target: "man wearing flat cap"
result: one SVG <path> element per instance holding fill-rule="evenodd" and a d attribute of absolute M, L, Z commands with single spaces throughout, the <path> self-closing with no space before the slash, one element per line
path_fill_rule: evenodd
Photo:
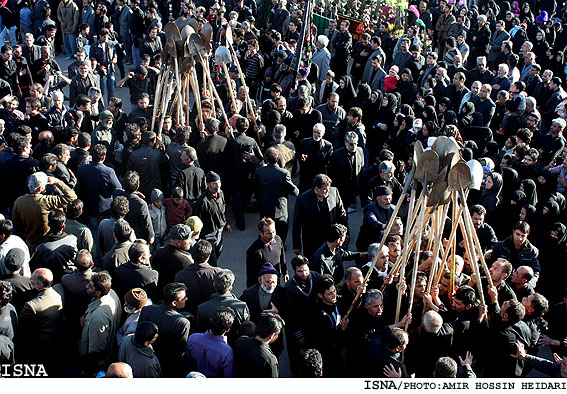
<path fill-rule="evenodd" d="M 387 186 L 380 186 L 375 189 L 375 200 L 364 208 L 364 214 L 363 223 L 360 229 L 359 235 L 356 244 L 358 250 L 366 250 L 371 243 L 378 242 L 382 239 L 384 229 L 385 229 L 394 211 L 395 207 L 392 203 L 392 190 Z"/>
<path fill-rule="evenodd" d="M 3 268 L 7 273 L 1 277 L 2 280 L 10 283 L 12 287 L 12 300 L 9 302 L 19 311 L 23 308 L 24 304 L 34 298 L 38 293 L 32 288 L 30 277 L 21 275 L 22 268 L 25 260 L 25 254 L 23 250 L 18 248 L 12 248 L 7 254 L 4 259 Z"/>
<path fill-rule="evenodd" d="M 217 266 L 217 260 L 222 252 L 223 238 L 223 230 L 230 234 L 231 228 L 226 219 L 226 205 L 223 192 L 221 189 L 221 179 L 217 173 L 210 171 L 206 175 L 207 188 L 197 201 L 196 208 L 196 213 L 203 223 L 203 227 L 201 231 L 201 238 L 210 242 L 213 248 L 213 252 L 209 261 L 209 265 Z"/>
<path fill-rule="evenodd" d="M 146 67 L 140 65 L 134 71 L 130 71 L 124 78 L 116 83 L 116 88 L 121 88 L 124 86 L 128 87 L 130 92 L 130 101 L 132 105 L 137 105 L 137 99 L 141 93 L 149 93 L 150 87 L 150 81 L 147 77 L 148 75 L 148 71 Z"/>
<path fill-rule="evenodd" d="M 192 238 L 193 232 L 190 227 L 184 224 L 177 224 L 171 228 L 169 233 L 170 243 L 166 246 L 160 248 L 152 255 L 151 264 L 154 269 L 158 271 L 159 275 L 158 280 L 158 291 L 160 295 L 165 285 L 174 281 L 175 274 L 194 262 L 189 251 L 189 250 L 194 243 Z"/>

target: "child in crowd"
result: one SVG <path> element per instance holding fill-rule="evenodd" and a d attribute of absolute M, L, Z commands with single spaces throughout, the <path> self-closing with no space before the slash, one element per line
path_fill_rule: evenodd
<path fill-rule="evenodd" d="M 400 78 L 398 74 L 399 70 L 399 66 L 394 65 L 390 68 L 389 73 L 389 75 L 385 78 L 384 83 L 384 90 L 387 92 L 393 92 Z"/>
<path fill-rule="evenodd" d="M 188 201 L 183 198 L 183 190 L 179 187 L 175 187 L 172 191 L 171 198 L 164 199 L 164 204 L 166 211 L 166 215 L 167 227 L 170 228 L 177 224 L 184 223 L 192 214 L 192 209 Z"/>
<path fill-rule="evenodd" d="M 164 237 L 168 228 L 166 220 L 166 210 L 163 204 L 163 193 L 158 189 L 153 189 L 151 196 L 151 203 L 149 206 L 149 211 L 155 235 L 155 240 L 153 245 L 155 249 L 157 249 L 162 246 L 163 241 L 163 237 Z"/>

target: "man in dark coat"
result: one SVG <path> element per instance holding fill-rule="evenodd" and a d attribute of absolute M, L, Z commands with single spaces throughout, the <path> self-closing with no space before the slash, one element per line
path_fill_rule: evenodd
<path fill-rule="evenodd" d="M 258 283 L 246 289 L 239 298 L 247 304 L 250 314 L 250 320 L 258 325 L 262 315 L 267 312 L 281 315 L 285 313 L 285 296 L 283 287 L 278 284 L 278 273 L 270 262 L 266 262 L 261 268 L 258 274 Z M 271 344 L 271 348 L 275 355 L 279 356 L 283 350 L 283 337 L 280 337 L 276 342 Z"/>
<path fill-rule="evenodd" d="M 283 319 L 278 315 L 274 313 L 267 313 L 262 315 L 257 325 L 257 335 L 253 338 L 243 336 L 237 340 L 234 346 L 234 363 L 236 370 L 236 377 L 245 378 L 250 378 L 254 377 L 263 378 L 274 378 L 279 376 L 279 367 L 277 358 L 270 348 L 271 344 L 278 339 L 284 325 Z"/>
<path fill-rule="evenodd" d="M 231 329 L 227 335 L 228 341 L 231 346 L 238 336 L 240 327 L 243 322 L 250 319 L 250 315 L 248 307 L 245 302 L 238 299 L 232 292 L 232 288 L 235 277 L 231 270 L 223 269 L 216 274 L 213 284 L 215 291 L 208 300 L 202 303 L 198 307 L 196 321 L 197 327 L 196 332 L 204 332 L 210 328 L 210 318 L 219 306 L 225 306 L 230 307 L 235 313 L 235 319 Z"/>
<path fill-rule="evenodd" d="M 164 302 L 159 305 L 152 305 L 144 307 L 140 313 L 139 322 L 149 321 L 155 323 L 158 327 L 159 335 L 153 345 L 156 355 L 159 359 L 164 377 L 185 377 L 187 373 L 186 346 L 188 340 L 190 329 L 190 322 L 184 315 L 179 312 L 184 309 L 187 299 L 186 292 L 186 288 L 184 284 L 175 282 L 166 285 L 163 292 Z"/>
<path fill-rule="evenodd" d="M 313 128 L 313 133 L 312 137 L 306 138 L 300 141 L 298 148 L 297 157 L 299 158 L 301 167 L 299 185 L 299 191 L 303 192 L 313 187 L 313 178 L 318 174 L 326 174 L 328 165 L 333 151 L 333 147 L 331 143 L 323 138 L 326 132 L 324 124 L 316 124 Z"/>
<path fill-rule="evenodd" d="M 139 193 L 138 191 L 140 180 L 138 173 L 134 171 L 128 171 L 123 178 L 124 187 L 124 191 L 117 191 L 115 195 L 123 195 L 128 199 L 129 205 L 129 210 L 124 218 L 131 226 L 136 236 L 145 240 L 152 244 L 154 240 L 154 231 L 147 203 L 143 200 L 144 196 Z"/>
<path fill-rule="evenodd" d="M 205 172 L 200 168 L 195 166 L 194 164 L 197 159 L 197 155 L 196 150 L 192 147 L 187 147 L 183 152 L 180 159 L 183 166 L 186 166 L 178 174 L 173 186 L 176 187 L 182 187 L 184 199 L 188 200 L 192 208 L 195 209 L 196 202 L 198 198 L 206 189 Z"/>
<path fill-rule="evenodd" d="M 184 283 L 187 287 L 187 295 L 188 299 L 186 305 L 185 310 L 196 316 L 199 305 L 207 300 L 215 291 L 213 284 L 214 279 L 217 273 L 221 272 L 221 268 L 215 267 L 208 264 L 209 259 L 212 253 L 212 246 L 207 240 L 199 240 L 191 249 L 191 253 L 194 263 L 187 266 L 175 275 L 175 282 Z"/>
<path fill-rule="evenodd" d="M 278 273 L 278 275 L 284 283 L 289 279 L 285 257 L 284 245 L 281 239 L 276 233 L 275 222 L 268 217 L 263 217 L 258 224 L 259 236 L 246 251 L 246 282 L 247 288 L 257 283 L 258 273 L 265 262 L 271 262 Z"/>
<path fill-rule="evenodd" d="M 210 264 L 215 267 L 222 251 L 223 241 L 223 232 L 231 233 L 231 228 L 226 219 L 226 205 L 223 192 L 221 189 L 221 180 L 218 174 L 212 171 L 206 174 L 207 188 L 199 198 L 196 204 L 196 214 L 203 222 L 203 227 L 201 231 L 201 237 L 210 242 L 213 248 L 213 252 L 211 255 Z"/>
<path fill-rule="evenodd" d="M 128 161 L 128 169 L 136 171 L 140 177 L 140 191 L 144 196 L 148 197 L 153 189 L 163 190 L 162 175 L 163 166 L 166 162 L 165 150 L 162 144 L 157 142 L 157 136 L 153 131 L 149 131 L 142 134 L 141 146 L 130 154 Z"/>
<path fill-rule="evenodd" d="M 218 133 L 220 122 L 216 119 L 210 118 L 205 121 L 205 130 L 202 131 L 207 135 L 196 147 L 199 163 L 205 174 L 210 171 L 214 171 L 222 177 L 224 177 L 226 170 L 226 158 L 225 149 L 227 144 L 227 140 L 225 137 L 218 135 Z"/>
<path fill-rule="evenodd" d="M 375 192 L 375 201 L 367 205 L 364 209 L 364 215 L 363 222 L 356 243 L 358 250 L 366 250 L 371 243 L 378 242 L 382 239 L 384 230 L 386 227 L 394 212 L 395 207 L 392 203 L 392 190 L 387 186 L 379 186 Z"/>
<path fill-rule="evenodd" d="M 152 269 L 150 265 L 150 253 L 148 244 L 144 241 L 135 241 L 128 250 L 128 254 L 130 261 L 117 267 L 112 274 L 112 278 L 113 288 L 120 299 L 123 299 L 124 295 L 130 290 L 134 288 L 140 288 L 144 289 L 150 298 L 155 299 L 159 294 L 157 293 L 158 279 L 158 272 Z"/>
<path fill-rule="evenodd" d="M 333 224 L 326 233 L 326 241 L 314 254 L 311 259 L 311 269 L 323 275 L 327 274 L 333 277 L 338 284 L 343 279 L 344 275 L 343 261 L 348 260 L 353 260 L 359 257 L 366 257 L 368 253 L 351 252 L 342 248 L 344 242 L 347 234 L 347 227 L 341 224 Z"/>
<path fill-rule="evenodd" d="M 295 208 L 292 232 L 293 242 L 293 250 L 295 254 L 300 254 L 303 249 L 303 256 L 312 256 L 315 251 L 325 242 L 325 235 L 330 226 L 336 223 L 347 224 L 347 216 L 341 198 L 337 189 L 331 186 L 331 179 L 322 173 L 314 177 L 313 185 L 313 189 L 306 191 L 297 198 Z"/>
<path fill-rule="evenodd" d="M 274 146 L 266 150 L 265 159 L 267 166 L 263 166 L 256 169 L 252 182 L 258 194 L 259 201 L 260 217 L 267 217 L 273 219 L 275 223 L 275 229 L 284 244 L 287 238 L 288 228 L 288 217 L 287 196 L 290 194 L 297 196 L 299 192 L 297 188 L 292 182 L 290 173 L 286 170 L 279 167 L 278 163 L 279 159 L 279 152 Z"/>
<path fill-rule="evenodd" d="M 340 24 L 340 31 L 334 38 L 332 42 L 332 46 L 335 51 L 331 60 L 331 68 L 335 71 L 337 78 L 346 75 L 348 62 L 350 58 L 352 50 L 352 36 L 349 30 L 350 21 L 346 20 L 342 20 Z"/>
<path fill-rule="evenodd" d="M 335 151 L 332 155 L 329 163 L 328 174 L 331 179 L 333 179 L 344 203 L 349 208 L 349 212 L 354 212 L 356 209 L 356 196 L 358 193 L 358 179 L 364 165 L 364 153 L 361 147 L 357 146 L 359 143 L 359 136 L 354 132 L 348 132 L 345 136 L 345 146 Z"/>
<path fill-rule="evenodd" d="M 165 285 L 174 281 L 176 273 L 194 263 L 189 250 L 192 245 L 192 231 L 186 224 L 177 224 L 171 228 L 169 235 L 170 243 L 167 245 L 158 249 L 153 255 L 151 261 L 151 266 L 159 273 L 158 284 L 158 292 L 160 295 Z"/>
<path fill-rule="evenodd" d="M 78 196 L 84 204 L 84 211 L 87 215 L 88 225 L 95 239 L 95 243 L 98 243 L 98 223 L 105 217 L 110 216 L 110 209 L 114 190 L 122 187 L 113 169 L 104 164 L 107 152 L 106 146 L 99 144 L 92 149 L 92 162 L 82 165 L 78 168 L 76 189 Z"/>

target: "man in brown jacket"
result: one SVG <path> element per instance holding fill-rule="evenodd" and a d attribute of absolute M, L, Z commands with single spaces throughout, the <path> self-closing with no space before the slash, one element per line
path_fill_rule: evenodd
<path fill-rule="evenodd" d="M 38 172 L 31 175 L 28 180 L 28 186 L 30 193 L 19 197 L 15 200 L 13 211 L 13 222 L 18 234 L 27 244 L 30 250 L 30 254 L 34 252 L 37 246 L 42 243 L 50 231 L 48 224 L 48 215 L 51 210 L 58 209 L 63 209 L 68 203 L 77 198 L 76 193 L 60 180 L 54 177 L 48 177 L 44 172 Z M 47 184 L 53 185 L 60 189 L 63 195 L 43 195 Z"/>

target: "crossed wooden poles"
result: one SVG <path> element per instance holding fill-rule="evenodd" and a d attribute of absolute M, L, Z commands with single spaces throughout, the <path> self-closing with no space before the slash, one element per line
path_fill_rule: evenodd
<path fill-rule="evenodd" d="M 462 231 L 466 252 L 469 256 L 474 275 L 479 278 L 476 282 L 481 304 L 484 305 L 484 298 L 480 275 L 479 260 L 490 287 L 492 282 L 472 220 L 466 201 L 469 190 L 474 187 L 479 188 L 478 181 L 482 179 L 482 168 L 472 162 L 468 164 L 461 158 L 458 145 L 453 138 L 442 136 L 437 138 L 431 149 L 425 151 L 419 141 L 415 143 L 412 169 L 406 177 L 402 193 L 386 227 L 378 249 L 382 249 L 396 217 L 409 192 L 409 201 L 402 253 L 388 274 L 389 279 L 400 274 L 400 282 L 404 280 L 406 269 L 413 252 L 413 267 L 412 271 L 408 313 L 412 311 L 416 279 L 423 234 L 429 223 L 430 230 L 427 248 L 433 252 L 431 268 L 427 288 L 428 293 L 433 286 L 438 286 L 447 266 L 450 270 L 451 292 L 454 288 L 455 278 L 455 250 L 457 227 Z M 451 206 L 452 227 L 445 249 L 442 241 L 445 222 Z M 400 322 L 402 291 L 398 288 L 398 292 L 395 321 Z M 370 269 L 366 275 L 363 283 L 367 282 L 377 262 L 378 253 L 374 258 Z M 358 293 L 345 316 L 349 316 L 361 295 Z M 418 186 L 422 187 L 417 201 Z M 385 289 L 386 283 L 381 290 Z"/>

